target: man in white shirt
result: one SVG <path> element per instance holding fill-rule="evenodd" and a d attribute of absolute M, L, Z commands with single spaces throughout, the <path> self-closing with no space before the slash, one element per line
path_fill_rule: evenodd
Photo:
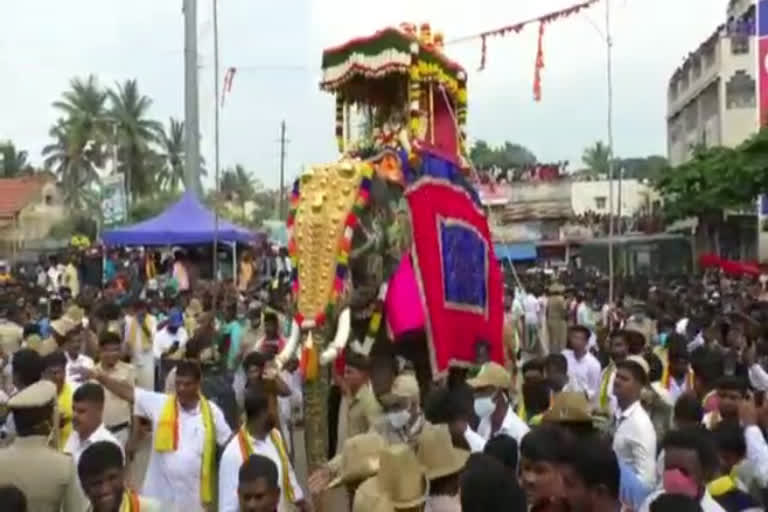
<path fill-rule="evenodd" d="M 146 302 L 139 299 L 133 305 L 133 313 L 125 316 L 125 327 L 123 335 L 124 347 L 125 352 L 131 354 L 131 360 L 136 372 L 138 386 L 151 391 L 155 391 L 155 376 L 154 339 L 157 329 L 157 322 L 155 317 L 148 313 Z"/>
<path fill-rule="evenodd" d="M 222 412 L 215 403 L 207 401 L 200 393 L 201 371 L 199 365 L 192 361 L 181 361 L 176 368 L 176 394 L 169 395 L 145 390 L 112 378 L 104 373 L 81 369 L 77 372 L 87 379 L 94 379 L 122 398 L 134 403 L 134 412 L 136 416 L 148 418 L 152 424 L 153 438 L 153 447 L 141 494 L 164 503 L 173 503 L 177 509 L 187 512 L 206 512 L 211 504 L 203 502 L 203 485 L 215 490 L 216 480 L 210 475 L 211 481 L 204 482 L 201 476 L 215 474 L 214 467 L 202 468 L 207 453 L 213 450 L 211 462 L 215 463 L 215 446 L 206 445 L 208 438 L 221 447 L 230 439 L 231 431 Z M 171 450 L 158 450 L 158 429 L 171 427 L 177 431 L 176 444 Z M 204 408 L 210 412 L 212 432 L 208 432 Z M 169 409 L 176 413 L 169 416 Z M 167 425 L 171 420 L 175 425 Z"/>
<path fill-rule="evenodd" d="M 221 458 L 219 473 L 219 512 L 239 512 L 238 495 L 238 478 L 239 470 L 252 454 L 265 455 L 277 465 L 280 496 L 277 512 L 286 512 L 294 506 L 303 511 L 308 510 L 303 491 L 299 484 L 292 466 L 281 434 L 275 427 L 273 418 L 269 411 L 267 396 L 261 390 L 249 389 L 245 397 L 245 409 L 247 422 L 235 435 L 226 446 Z"/>
<path fill-rule="evenodd" d="M 78 387 L 73 396 L 73 432 L 68 438 L 63 451 L 72 455 L 76 466 L 81 455 L 86 448 L 99 441 L 109 441 L 120 447 L 121 453 L 123 449 L 121 444 L 117 439 L 103 424 L 104 390 L 98 383 L 87 382 Z"/>
<path fill-rule="evenodd" d="M 765 438 L 759 423 L 760 414 L 764 415 L 768 405 L 767 401 L 758 409 L 753 398 L 748 399 L 743 400 L 739 407 L 739 415 L 741 424 L 744 426 L 744 435 L 746 444 L 747 458 L 751 466 L 755 472 L 754 477 L 758 485 L 762 488 L 768 487 L 768 443 Z"/>
<path fill-rule="evenodd" d="M 570 382 L 580 391 L 584 391 L 591 402 L 597 395 L 599 391 L 601 374 L 602 370 L 599 361 L 587 349 L 590 333 L 589 329 L 584 326 L 578 325 L 573 327 L 569 330 L 568 343 L 569 348 L 562 351 L 568 363 L 568 374 Z"/>
<path fill-rule="evenodd" d="M 466 382 L 475 390 L 474 408 L 476 414 L 480 419 L 477 433 L 486 441 L 497 435 L 505 434 L 515 439 L 519 444 L 524 436 L 529 430 L 528 425 L 516 415 L 511 406 L 508 393 L 511 386 L 511 378 L 507 370 L 497 363 L 492 362 L 484 364 L 476 377 Z"/>
<path fill-rule="evenodd" d="M 525 327 L 525 337 L 523 351 L 534 354 L 538 354 L 540 349 L 538 336 L 539 330 L 539 315 L 541 307 L 540 303 L 534 293 L 526 293 L 522 303 L 524 311 Z"/>
<path fill-rule="evenodd" d="M 640 400 L 641 393 L 648 380 L 649 368 L 647 363 L 642 357 L 633 355 L 616 365 L 616 373 L 614 381 L 614 392 L 617 403 L 617 409 L 614 414 L 614 421 L 615 431 L 613 441 L 613 448 L 619 459 L 629 466 L 647 488 L 655 488 L 656 480 L 656 432 L 649 416 L 642 406 Z"/>
<path fill-rule="evenodd" d="M 48 289 L 50 292 L 57 293 L 59 289 L 61 282 L 61 272 L 59 269 L 58 259 L 54 256 L 49 257 L 49 267 L 47 271 L 48 281 Z"/>
<path fill-rule="evenodd" d="M 598 392 L 595 396 L 593 402 L 598 409 L 604 413 L 613 414 L 617 407 L 613 387 L 616 371 L 616 364 L 625 360 L 628 355 L 629 347 L 629 332 L 621 330 L 616 332 L 611 336 L 609 350 L 611 360 L 607 367 L 602 370 L 600 378 L 600 384 Z"/>
<path fill-rule="evenodd" d="M 640 512 L 649 512 L 651 503 L 660 495 L 665 493 L 686 495 L 699 501 L 702 512 L 725 512 L 724 508 L 714 500 L 707 489 L 707 484 L 712 475 L 708 462 L 711 457 L 708 453 L 712 450 L 703 432 L 697 428 L 669 432 L 664 441 L 664 471 L 662 481 L 662 488 L 648 496 L 640 508 Z"/>
<path fill-rule="evenodd" d="M 64 347 L 64 351 L 67 361 L 65 369 L 67 381 L 76 389 L 81 383 L 76 377 L 73 372 L 74 368 L 85 367 L 90 369 L 95 366 L 93 359 L 86 355 L 81 353 L 82 349 L 82 337 L 78 334 L 68 336 Z"/>

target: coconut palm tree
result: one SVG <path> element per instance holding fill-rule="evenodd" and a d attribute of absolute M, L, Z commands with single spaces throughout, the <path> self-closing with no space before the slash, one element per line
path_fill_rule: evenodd
<path fill-rule="evenodd" d="M 106 93 L 100 86 L 95 76 L 89 75 L 86 79 L 75 78 L 70 81 L 70 89 L 62 94 L 61 98 L 53 103 L 53 107 L 63 115 L 49 131 L 49 135 L 54 141 L 42 149 L 46 167 L 53 171 L 61 181 L 66 203 L 73 208 L 90 208 L 87 190 L 99 181 L 97 170 L 105 164 L 105 152 L 106 136 L 108 123 L 105 115 Z"/>
<path fill-rule="evenodd" d="M 102 158 L 98 144 L 91 141 L 84 140 L 85 132 L 73 128 L 72 124 L 61 118 L 49 131 L 49 136 L 55 140 L 44 147 L 42 151 L 45 167 L 51 171 L 59 178 L 64 196 L 65 203 L 71 208 L 77 210 L 87 210 L 98 208 L 97 200 L 93 191 L 93 186 L 99 183 L 99 177 L 96 167 L 95 162 Z"/>
<path fill-rule="evenodd" d="M 157 165 L 154 165 L 152 154 L 152 145 L 158 141 L 163 126 L 157 121 L 147 117 L 153 101 L 140 93 L 136 80 L 128 80 L 123 83 L 117 83 L 115 89 L 111 89 L 107 92 L 110 103 L 108 116 L 116 128 L 116 139 L 118 155 L 118 171 L 125 173 L 129 197 L 134 198 L 152 194 L 156 179 Z"/>
<path fill-rule="evenodd" d="M 178 190 L 180 185 L 184 185 L 184 162 L 185 158 L 184 147 L 184 122 L 170 117 L 166 132 L 164 129 L 160 134 L 158 142 L 160 148 L 159 153 L 163 160 L 162 169 L 158 176 L 159 185 L 165 190 L 174 192 Z"/>
<path fill-rule="evenodd" d="M 28 160 L 28 152 L 24 150 L 19 151 L 11 141 L 4 143 L 0 143 L 0 177 L 10 178 L 34 173 L 34 169 Z"/>
<path fill-rule="evenodd" d="M 612 157 L 611 148 L 603 143 L 602 141 L 597 141 L 594 145 L 585 149 L 583 153 L 582 160 L 587 167 L 587 173 L 589 177 L 596 178 L 599 176 L 607 176 L 609 171 L 609 162 Z"/>
<path fill-rule="evenodd" d="M 219 188 L 221 196 L 227 201 L 237 202 L 241 209 L 243 220 L 246 216 L 246 203 L 254 198 L 257 182 L 242 165 L 238 164 L 233 168 L 225 169 L 222 174 Z"/>

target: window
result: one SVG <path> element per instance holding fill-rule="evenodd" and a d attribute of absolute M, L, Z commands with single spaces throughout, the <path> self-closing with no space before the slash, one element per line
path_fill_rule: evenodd
<path fill-rule="evenodd" d="M 733 34 L 730 38 L 731 50 L 732 55 L 743 55 L 749 53 L 749 37 L 744 34 Z"/>
<path fill-rule="evenodd" d="M 726 84 L 726 106 L 728 109 L 745 108 L 754 108 L 756 105 L 755 90 L 756 89 L 755 80 L 744 70 L 740 70 L 735 72 Z"/>
<path fill-rule="evenodd" d="M 596 209 L 598 210 L 602 210 L 606 208 L 606 197 L 604 196 L 598 196 L 594 198 L 595 202 Z"/>

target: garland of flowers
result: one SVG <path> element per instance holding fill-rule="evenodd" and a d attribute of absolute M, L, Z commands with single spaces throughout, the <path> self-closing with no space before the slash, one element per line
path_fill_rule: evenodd
<path fill-rule="evenodd" d="M 314 326 L 319 327 L 325 324 L 326 319 L 333 316 L 338 300 L 344 291 L 346 278 L 348 273 L 349 255 L 355 229 L 358 225 L 360 216 L 368 205 L 370 197 L 370 190 L 374 168 L 367 162 L 363 163 L 362 176 L 357 197 L 351 211 L 347 216 L 343 233 L 338 245 L 334 283 L 329 300 L 324 311 L 317 313 L 314 319 Z M 291 283 L 294 299 L 298 301 L 299 287 L 299 273 L 296 243 L 292 233 L 296 212 L 300 199 L 299 178 L 294 183 L 291 198 L 291 206 L 286 223 L 291 232 L 288 248 L 293 268 L 291 279 Z M 305 318 L 298 310 L 295 315 L 295 319 L 298 325 L 302 326 Z"/>
<path fill-rule="evenodd" d="M 335 135 L 339 153 L 344 153 L 344 138 L 343 134 L 344 128 L 344 97 L 340 94 L 336 94 L 335 129 Z"/>
<path fill-rule="evenodd" d="M 419 71 L 417 63 L 414 62 L 409 71 L 410 78 L 409 83 L 408 97 L 409 107 L 409 131 L 413 139 L 417 138 L 421 125 L 420 115 L 422 94 L 421 82 L 419 80 Z"/>

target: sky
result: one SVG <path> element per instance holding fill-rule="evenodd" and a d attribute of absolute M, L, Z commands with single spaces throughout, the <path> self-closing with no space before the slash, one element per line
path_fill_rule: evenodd
<path fill-rule="evenodd" d="M 277 3 L 254 0 L 219 0 L 220 78 L 230 65 L 239 69 L 221 113 L 221 168 L 239 163 L 269 187 L 279 184 L 280 122 L 287 125 L 286 174 L 289 181 L 306 165 L 333 161 L 337 156 L 334 138 L 333 97 L 319 90 L 321 49 L 402 21 L 431 23 L 432 30 L 443 32 L 446 40 L 497 28 L 572 5 L 579 0 L 389 0 L 383 3 L 366 0 L 285 0 Z M 105 87 L 127 79 L 137 79 L 141 91 L 153 99 L 151 115 L 167 124 L 169 117 L 184 118 L 182 0 L 29 0 L 22 2 L 3 2 L 4 27 L 0 36 L 0 140 L 8 139 L 29 153 L 34 164 L 42 163 L 40 152 L 49 141 L 48 130 L 59 115 L 51 105 L 66 90 L 71 79 L 94 74 Z M 501 144 L 506 140 L 526 146 L 542 161 L 570 160 L 572 168 L 579 166 L 583 149 L 598 140 L 607 141 L 607 86 L 605 30 L 605 0 L 591 9 L 547 26 L 544 39 L 543 101 L 533 102 L 532 88 L 537 32 L 533 25 L 519 34 L 489 40 L 486 68 L 480 73 L 480 40 L 447 46 L 446 53 L 468 70 L 469 107 L 468 130 L 470 138 Z M 725 18 L 727 0 L 611 0 L 613 44 L 613 108 L 615 153 L 622 157 L 666 154 L 666 86 L 671 73 Z M 211 170 L 214 159 L 214 92 L 212 0 L 198 0 L 201 150 Z"/>

